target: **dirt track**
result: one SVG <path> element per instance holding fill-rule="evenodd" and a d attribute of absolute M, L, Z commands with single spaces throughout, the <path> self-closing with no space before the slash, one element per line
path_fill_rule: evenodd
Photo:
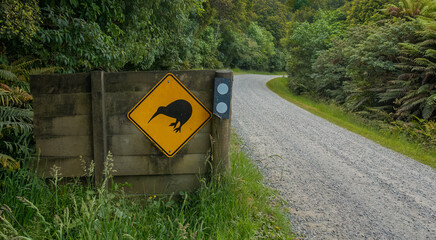
<path fill-rule="evenodd" d="M 258 75 L 237 75 L 234 80 L 232 125 L 243 139 L 250 153 L 264 175 L 268 185 L 278 190 L 289 205 L 292 225 L 294 232 L 308 239 L 436 239 L 436 171 L 431 168 L 330 123 L 282 99 L 266 87 L 264 83 L 275 77 Z"/>

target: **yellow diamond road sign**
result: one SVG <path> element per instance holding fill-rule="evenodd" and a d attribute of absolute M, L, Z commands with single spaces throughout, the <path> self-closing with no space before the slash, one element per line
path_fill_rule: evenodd
<path fill-rule="evenodd" d="M 165 77 L 154 86 L 152 90 L 148 93 L 131 109 L 127 115 L 128 119 L 132 121 L 166 156 L 173 157 L 212 117 L 211 113 L 172 73 L 168 73 Z"/>

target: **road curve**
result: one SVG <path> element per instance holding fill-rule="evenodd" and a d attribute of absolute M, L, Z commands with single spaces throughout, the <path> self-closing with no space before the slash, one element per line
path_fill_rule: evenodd
<path fill-rule="evenodd" d="M 264 175 L 268 185 L 278 190 L 289 205 L 292 226 L 295 233 L 307 239 L 436 239 L 436 171 L 429 167 L 377 144 L 363 137 L 348 131 L 293 105 L 269 90 L 264 84 L 275 76 L 251 75 L 236 75 L 234 80 L 232 110 L 232 125 L 243 139 L 251 155 Z"/>

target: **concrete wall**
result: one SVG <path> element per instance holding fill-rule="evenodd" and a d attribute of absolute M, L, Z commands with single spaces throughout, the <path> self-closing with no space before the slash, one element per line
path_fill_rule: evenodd
<path fill-rule="evenodd" d="M 50 177 L 50 170 L 54 164 L 59 167 L 63 177 L 78 177 L 84 175 L 79 159 L 80 155 L 88 164 L 93 159 L 96 165 L 95 172 L 96 180 L 101 182 L 103 163 L 108 150 L 113 153 L 115 174 L 113 174 L 115 182 L 120 183 L 129 182 L 133 187 L 125 189 L 128 194 L 168 194 L 194 190 L 199 184 L 199 180 L 208 170 L 209 165 L 206 160 L 210 158 L 211 150 L 211 120 L 172 158 L 166 157 L 136 126 L 127 119 L 126 115 L 130 109 L 160 81 L 168 72 L 160 71 L 158 72 L 130 72 L 112 73 L 98 72 L 74 74 L 65 74 L 39 75 L 31 76 L 31 88 L 34 98 L 34 119 L 35 135 L 37 147 L 40 151 L 39 174 L 45 177 Z M 213 90 L 216 71 L 175 71 L 171 72 L 210 110 L 213 106 Z"/>

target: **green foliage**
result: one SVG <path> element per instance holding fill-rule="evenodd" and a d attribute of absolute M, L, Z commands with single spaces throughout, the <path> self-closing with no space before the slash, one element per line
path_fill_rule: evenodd
<path fill-rule="evenodd" d="M 255 23 L 251 23 L 245 33 L 238 32 L 231 29 L 226 29 L 223 33 L 222 38 L 222 42 L 219 47 L 219 50 L 222 54 L 220 59 L 224 62 L 224 66 L 235 67 L 239 67 L 243 69 L 254 69 L 262 71 L 274 71 L 283 69 L 282 60 L 283 56 L 274 46 L 274 37 L 264 28 L 260 27 Z"/>
<path fill-rule="evenodd" d="M 1 66 L 0 73 L 0 128 L 0 149 L 1 153 L 0 160 L 3 169 L 9 169 L 11 170 L 18 169 L 20 166 L 16 158 L 22 157 L 30 154 L 31 150 L 27 148 L 31 143 L 33 128 L 33 116 L 29 102 L 33 99 L 23 88 L 29 89 L 27 82 L 21 81 L 15 73 L 21 70 L 14 65 L 11 66 Z"/>
<path fill-rule="evenodd" d="M 71 73 L 98 69 L 107 71 L 130 70 L 213 68 L 228 67 L 239 65 L 243 68 L 263 70 L 274 69 L 282 70 L 284 55 L 277 50 L 279 42 L 286 32 L 287 13 L 284 6 L 280 1 L 216 0 L 207 1 L 203 0 L 147 1 L 138 0 L 128 1 L 103 0 L 93 1 L 62 0 L 58 1 L 46 0 L 26 2 L 18 0 L 8 0 L 6 11 L 17 8 L 27 9 L 31 5 L 35 5 L 35 11 L 27 11 L 28 15 L 18 18 L 13 14 L 5 15 L 9 22 L 28 22 L 20 36 L 26 35 L 26 45 L 19 41 L 6 41 L 0 48 L 1 53 L 7 54 L 9 59 L 19 59 L 22 55 L 40 59 L 43 66 L 61 66 L 63 72 Z M 10 28 L 0 32 L 0 38 L 5 39 L 18 38 L 17 34 L 13 35 Z M 261 31 L 253 30 L 254 25 L 263 27 Z M 271 54 L 271 32 L 273 36 L 272 41 L 274 54 Z M 237 56 L 242 56 L 246 58 L 240 61 Z M 230 42 L 237 39 L 236 43 Z M 17 7 L 13 8 L 15 2 Z"/>
<path fill-rule="evenodd" d="M 238 67 L 244 69 L 254 69 L 264 71 L 283 70 L 284 55 L 277 49 L 279 40 L 285 33 L 286 12 L 281 7 L 285 6 L 277 1 L 265 1 L 259 0 L 255 1 L 239 0 L 212 0 L 204 4 L 206 12 L 202 17 L 202 22 L 210 25 L 204 29 L 212 28 L 214 33 L 213 41 L 210 45 L 218 47 L 210 52 L 215 52 L 213 60 L 217 56 L 218 61 L 222 62 L 222 66 L 231 68 Z"/>
<path fill-rule="evenodd" d="M 18 0 L 3 0 L 0 4 L 0 39 L 9 41 L 14 39 L 18 39 L 26 43 L 30 43 L 33 36 L 37 33 L 39 29 L 40 17 L 40 11 L 37 0 L 22 1 Z"/>
<path fill-rule="evenodd" d="M 250 24 L 254 17 L 254 14 L 251 10 L 255 1 L 243 0 L 209 0 L 207 4 L 210 6 L 209 11 L 206 15 L 209 15 L 214 18 L 215 24 L 224 25 L 233 29 L 237 29 L 246 28 Z"/>
<path fill-rule="evenodd" d="M 381 10 L 385 8 L 386 5 L 394 1 L 395 0 L 353 0 L 351 4 L 351 8 L 347 13 L 347 21 L 352 24 L 359 24 L 373 22 L 386 18 L 385 14 L 383 14 Z"/>
<path fill-rule="evenodd" d="M 419 30 L 419 25 L 413 22 L 405 22 L 402 21 L 391 24 L 386 24 L 380 27 L 371 26 L 367 26 L 366 34 L 362 36 L 362 32 L 359 28 L 352 30 L 350 36 L 351 44 L 347 46 L 345 50 L 348 61 L 346 75 L 351 79 L 344 86 L 344 91 L 348 96 L 345 104 L 348 109 L 355 111 L 363 111 L 367 107 L 385 107 L 389 111 L 390 105 L 384 106 L 380 104 L 379 94 L 385 91 L 387 83 L 398 74 L 395 64 L 400 52 L 398 43 L 411 41 L 415 38 L 414 31 Z"/>
<path fill-rule="evenodd" d="M 407 135 L 410 141 L 418 142 L 424 146 L 430 149 L 436 147 L 436 122 L 418 118 L 418 117 L 414 116 L 413 119 L 407 122 L 401 121 L 399 120 L 392 122 L 391 131 L 396 132 L 401 132 Z"/>
<path fill-rule="evenodd" d="M 300 10 L 300 9 L 305 7 L 309 7 L 316 10 L 320 9 L 329 10 L 334 10 L 344 5 L 348 0 L 288 0 L 287 2 L 286 0 L 286 4 L 291 10 L 295 11 Z"/>
<path fill-rule="evenodd" d="M 36 60 L 27 60 L 23 58 L 8 65 L 0 65 L 0 152 L 0 162 L 3 168 L 13 170 L 19 168 L 19 160 L 27 158 L 33 153 L 33 113 L 31 103 L 33 99 L 29 92 L 30 92 L 28 79 L 30 74 L 39 74 L 53 72 L 57 68 L 48 68 L 36 69 L 30 67 Z"/>
<path fill-rule="evenodd" d="M 207 26 L 202 32 L 196 41 L 195 46 L 194 52 L 197 54 L 194 54 L 191 61 L 194 66 L 209 69 L 218 69 L 223 67 L 223 64 L 219 60 L 220 53 L 218 50 L 218 48 L 221 43 L 221 39 L 216 39 L 216 31 L 212 26 Z"/>
<path fill-rule="evenodd" d="M 424 30 L 419 32 L 419 37 L 420 41 L 416 43 L 404 43 L 400 44 L 401 48 L 401 53 L 400 62 L 397 66 L 401 73 L 396 80 L 390 81 L 387 91 L 381 94 L 382 101 L 394 102 L 395 106 L 395 117 L 402 119 L 409 119 L 413 116 L 417 116 L 426 119 L 432 119 L 436 114 L 436 50 L 436 30 L 434 22 L 431 24 L 428 23 Z"/>
<path fill-rule="evenodd" d="M 343 88 L 344 83 L 351 79 L 347 76 L 347 71 L 348 59 L 345 55 L 345 48 L 350 44 L 346 40 L 338 38 L 332 39 L 332 47 L 327 50 L 320 51 L 318 56 L 312 66 L 314 72 L 309 76 L 316 82 L 315 87 L 315 91 L 318 95 L 318 97 L 326 99 L 332 99 L 339 103 L 344 103 L 347 96 Z"/>
<path fill-rule="evenodd" d="M 133 3 L 126 8 L 126 25 L 128 30 L 124 42 L 128 46 L 128 67 L 141 70 L 152 69 L 179 69 L 193 67 L 188 61 L 196 54 L 191 51 L 194 45 L 198 27 L 196 19 L 191 16 L 196 16 L 201 13 L 203 9 L 201 3 L 204 1 L 198 0 L 158 1 L 151 1 L 144 3 L 140 0 L 128 2 Z"/>
<path fill-rule="evenodd" d="M 297 93 L 308 92 L 313 92 L 315 88 L 315 82 L 310 80 L 311 71 L 311 66 L 318 55 L 319 51 L 327 49 L 331 43 L 330 41 L 334 36 L 339 35 L 343 32 L 344 28 L 343 22 L 340 20 L 342 16 L 340 12 L 334 11 L 319 11 L 316 20 L 312 23 L 294 23 L 291 35 L 286 43 L 288 52 L 286 70 L 291 79 L 292 79 L 289 84 L 292 90 Z"/>
<path fill-rule="evenodd" d="M 269 70 L 269 60 L 275 53 L 274 45 L 273 40 L 273 36 L 266 29 L 259 27 L 257 24 L 253 23 L 248 27 L 247 36 L 243 44 L 247 47 L 244 50 L 240 55 L 236 65 L 242 68 L 248 69 L 252 68 L 262 70 Z"/>
<path fill-rule="evenodd" d="M 40 58 L 47 60 L 46 64 L 62 66 L 66 72 L 72 72 L 81 70 L 88 71 L 97 68 L 109 70 L 114 70 L 122 66 L 123 62 L 122 58 L 125 56 L 125 52 L 117 47 L 113 38 L 104 32 L 99 25 L 95 22 L 76 17 L 72 14 L 71 9 L 58 7 L 52 8 L 48 6 L 42 9 L 43 15 L 44 26 L 39 35 L 41 45 L 38 54 Z"/>
<path fill-rule="evenodd" d="M 306 21 L 312 23 L 315 19 L 318 10 L 322 9 L 323 10 L 331 10 L 329 11 L 339 10 L 348 0 L 289 0 L 286 4 L 292 11 L 291 17 L 293 22 L 304 22 Z"/>
<path fill-rule="evenodd" d="M 287 18 L 288 14 L 286 10 L 286 6 L 278 0 L 256 0 L 252 11 L 256 13 L 256 21 L 260 27 L 264 27 L 267 31 L 271 33 L 275 40 L 275 44 L 277 45 L 281 39 L 285 37 L 286 32 L 286 28 Z"/>
<path fill-rule="evenodd" d="M 398 4 L 390 4 L 384 11 L 395 17 L 408 18 L 415 18 L 418 16 L 423 16 L 433 18 L 435 18 L 436 2 L 435 0 L 400 0 Z"/>
<path fill-rule="evenodd" d="M 387 23 L 381 26 L 371 25 L 363 25 L 354 27 L 348 30 L 343 38 L 335 39 L 332 47 L 325 51 L 320 52 L 318 57 L 313 65 L 314 72 L 311 76 L 316 82 L 316 90 L 319 96 L 329 99 L 333 99 L 342 104 L 349 110 L 356 111 L 369 116 L 374 116 L 385 117 L 381 110 L 385 111 L 388 113 L 393 110 L 393 106 L 392 102 L 381 102 L 380 94 L 386 91 L 388 87 L 388 82 L 397 76 L 399 72 L 395 65 L 399 61 L 400 49 L 399 44 L 402 42 L 409 42 L 415 39 L 414 32 L 421 27 L 414 22 L 398 21 L 394 23 Z"/>

